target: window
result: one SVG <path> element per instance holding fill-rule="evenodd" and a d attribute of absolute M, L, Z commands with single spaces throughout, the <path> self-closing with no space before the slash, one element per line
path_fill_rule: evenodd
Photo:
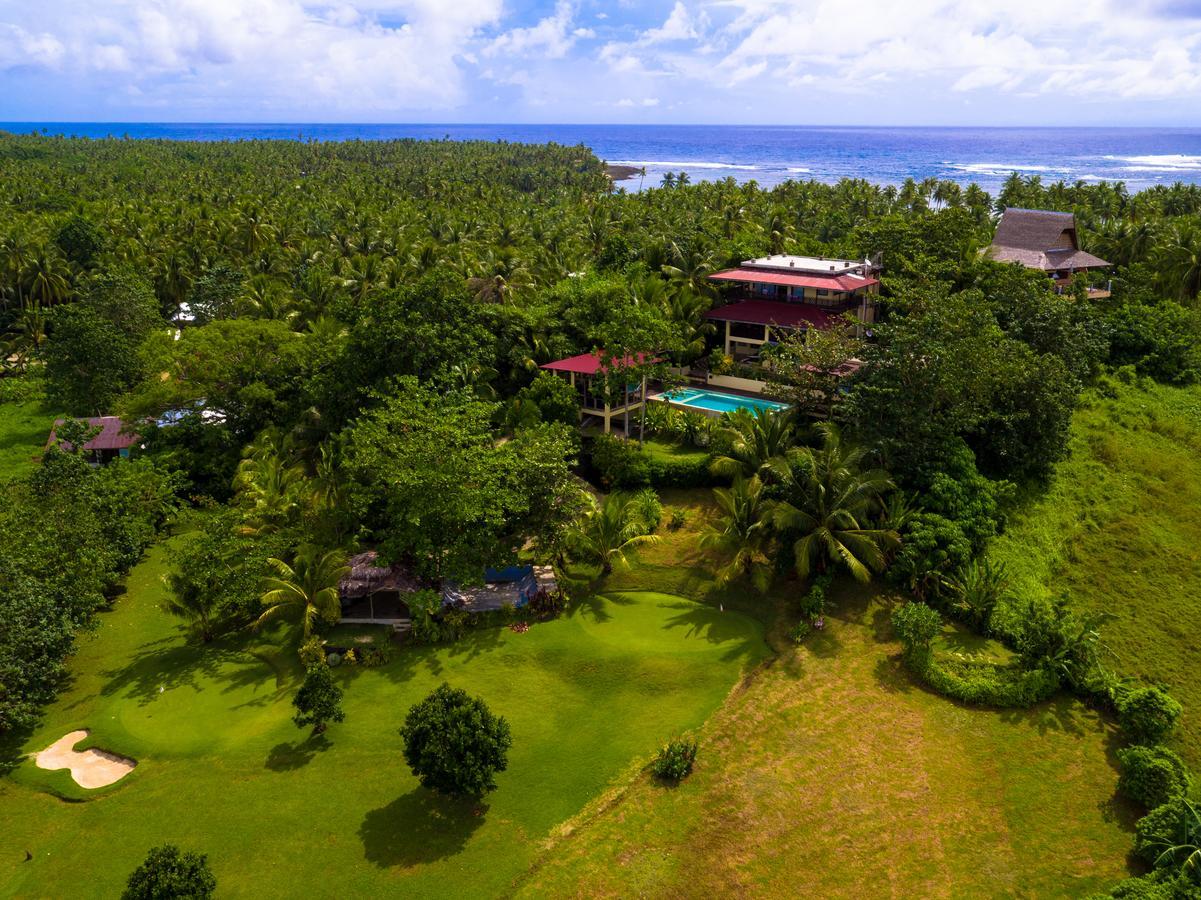
<path fill-rule="evenodd" d="M 816 297 L 825 297 L 829 296 L 830 292 L 828 289 L 822 289 L 818 288 L 820 289 L 816 289 Z"/>

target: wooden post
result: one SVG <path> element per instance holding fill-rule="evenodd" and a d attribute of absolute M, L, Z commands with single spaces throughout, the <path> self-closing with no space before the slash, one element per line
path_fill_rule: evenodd
<path fill-rule="evenodd" d="M 641 386 L 640 428 L 639 439 L 639 446 L 642 447 L 644 442 L 645 422 L 646 409 L 647 405 L 647 380 L 644 372 L 642 379 Z"/>

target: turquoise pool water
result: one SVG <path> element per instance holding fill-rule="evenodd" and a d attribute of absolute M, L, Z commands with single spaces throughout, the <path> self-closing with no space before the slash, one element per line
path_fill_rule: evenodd
<path fill-rule="evenodd" d="M 772 400 L 741 396 L 708 389 L 678 389 L 663 393 L 662 398 L 674 404 L 721 413 L 734 411 L 741 408 L 777 411 L 787 408 L 788 404 Z"/>

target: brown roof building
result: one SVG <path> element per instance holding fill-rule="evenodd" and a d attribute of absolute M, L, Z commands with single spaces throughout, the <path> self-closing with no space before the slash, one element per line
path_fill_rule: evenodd
<path fill-rule="evenodd" d="M 987 255 L 995 261 L 1017 263 L 1029 268 L 1044 271 L 1054 280 L 1059 291 L 1069 286 L 1076 273 L 1110 269 L 1111 263 L 1080 249 L 1074 215 L 1055 211 L 1009 208 L 1003 213 Z M 1090 290 L 1091 296 L 1108 296 L 1108 291 Z"/>
<path fill-rule="evenodd" d="M 123 420 L 115 416 L 84 418 L 90 429 L 98 429 L 97 433 L 80 448 L 85 455 L 100 463 L 107 462 L 117 457 L 128 458 L 130 449 L 140 441 L 140 436 L 127 428 Z M 57 429 L 64 424 L 65 419 L 56 419 L 46 445 L 47 449 L 58 444 L 65 452 L 71 452 L 73 448 L 70 442 L 64 441 L 59 444 Z"/>

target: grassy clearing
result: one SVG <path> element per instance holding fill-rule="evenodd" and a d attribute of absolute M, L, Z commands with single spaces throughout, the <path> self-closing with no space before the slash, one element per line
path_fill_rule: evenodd
<path fill-rule="evenodd" d="M 990 549 L 991 558 L 1003 562 L 1014 577 L 1019 595 L 1068 595 L 1080 604 L 1111 613 L 1115 618 L 1103 628 L 1104 639 L 1116 654 L 1109 664 L 1122 673 L 1165 683 L 1186 708 L 1177 746 L 1194 768 L 1201 767 L 1201 680 L 1196 677 L 1201 658 L 1201 480 L 1201 386 L 1184 389 L 1147 385 L 1118 387 L 1115 397 L 1092 396 L 1074 420 L 1070 458 L 1059 466 L 1049 489 L 1013 518 L 1006 532 Z"/>
<path fill-rule="evenodd" d="M 185 641 L 176 624 L 159 611 L 165 547 L 158 547 L 132 573 L 115 611 L 101 616 L 95 637 L 85 637 L 72 666 L 76 678 L 23 749 L 39 750 L 75 727 L 92 728 L 91 743 L 138 760 L 134 774 L 89 803 L 66 803 L 53 796 L 53 778 L 25 763 L 15 777 L 0 781 L 0 817 L 5 823 L 5 854 L 0 855 L 0 896 L 113 896 L 150 846 L 167 841 L 208 852 L 224 896 L 366 895 L 495 896 L 531 865 L 550 831 L 645 760 L 669 736 L 701 725 L 745 670 L 768 652 L 757 621 L 662 594 L 620 591 L 590 598 L 568 616 L 521 634 L 499 629 L 477 632 L 451 647 L 406 649 L 387 667 L 335 670 L 345 688 L 347 720 L 316 741 L 292 726 L 290 701 L 300 675 L 293 655 L 266 641 L 228 640 L 203 649 Z M 515 743 L 498 789 L 481 804 L 449 802 L 421 790 L 403 762 L 397 730 L 408 708 L 444 679 L 480 695 L 511 723 Z"/>
<path fill-rule="evenodd" d="M 664 788 L 642 773 L 625 793 L 595 806 L 548 852 L 522 885 L 522 896 L 818 896 L 1081 896 L 1125 877 L 1135 810 L 1115 797 L 1113 725 L 1065 696 L 1032 710 L 996 712 L 963 708 L 916 686 L 901 665 L 887 622 L 892 599 L 886 592 L 840 583 L 826 628 L 797 650 L 781 644 L 782 618 L 771 633 L 780 655 L 748 679 L 704 728 L 696 772 L 678 788 Z M 692 535 L 668 532 L 663 543 L 647 550 L 634 570 L 614 575 L 615 582 L 637 580 L 660 589 L 726 603 L 738 599 L 730 592 L 714 593 Z M 703 492 L 667 492 L 665 499 L 690 511 L 690 529 L 712 514 Z M 950 631 L 941 638 L 945 651 L 990 656 L 1006 651 Z M 779 609 L 788 602 L 787 584 L 758 604 Z"/>
<path fill-rule="evenodd" d="M 676 443 L 652 439 L 643 442 L 643 451 L 647 456 L 663 459 L 678 460 L 682 459 L 691 460 L 702 460 L 708 458 L 710 454 L 708 450 L 700 449 Z"/>
<path fill-rule="evenodd" d="M 25 401 L 0 403 L 0 481 L 23 476 L 34 469 L 45 445 L 56 415 L 40 401 Z"/>

